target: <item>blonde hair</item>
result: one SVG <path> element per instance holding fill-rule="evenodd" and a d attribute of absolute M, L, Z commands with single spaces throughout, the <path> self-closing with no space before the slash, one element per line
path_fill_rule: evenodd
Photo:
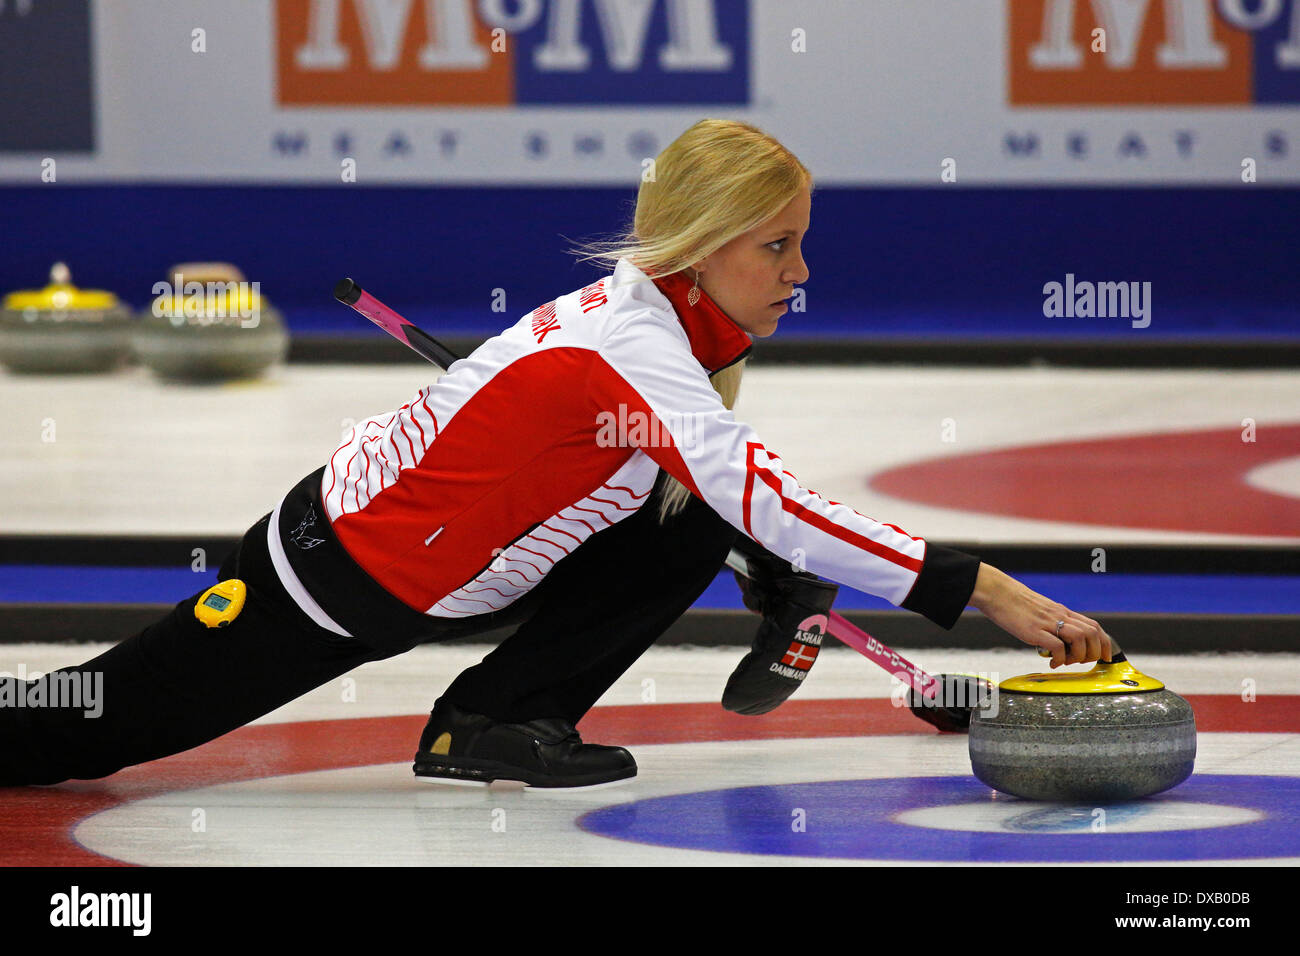
<path fill-rule="evenodd" d="M 774 138 L 748 123 L 707 118 L 691 126 L 659 154 L 639 187 L 632 226 L 612 240 L 583 243 L 571 250 L 583 261 L 595 261 L 612 269 L 619 259 L 627 258 L 650 277 L 670 275 L 683 270 L 779 213 L 802 189 L 812 189 L 812 175 L 795 156 Z M 726 408 L 734 409 L 745 364 L 743 360 L 713 374 L 710 380 Z M 670 475 L 660 488 L 660 522 L 683 509 L 691 492 Z"/>

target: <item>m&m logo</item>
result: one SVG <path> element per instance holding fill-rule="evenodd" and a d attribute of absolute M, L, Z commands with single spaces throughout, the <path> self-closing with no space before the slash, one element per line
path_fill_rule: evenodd
<path fill-rule="evenodd" d="M 1121 106 L 1275 104 L 1300 102 L 1300 0 L 1008 0 L 1009 103 L 1023 106 L 1112 105 Z"/>
<path fill-rule="evenodd" d="M 492 107 L 525 105 L 606 104 L 749 104 L 749 9 L 746 0 L 277 0 L 277 96 L 279 104 L 308 106 L 403 105 Z"/>

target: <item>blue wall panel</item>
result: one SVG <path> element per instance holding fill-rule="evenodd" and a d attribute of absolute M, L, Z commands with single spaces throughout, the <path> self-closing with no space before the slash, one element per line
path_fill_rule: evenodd
<path fill-rule="evenodd" d="M 1238 188 L 1114 189 L 819 188 L 804 251 L 811 271 L 805 315 L 792 314 L 782 328 L 815 334 L 924 336 L 1044 335 L 1066 337 L 1213 335 L 1241 338 L 1300 334 L 1294 307 L 1300 287 L 1300 191 L 1244 185 Z M 288 316 L 293 329 L 357 329 L 356 321 L 328 297 L 335 278 L 350 274 L 391 304 L 448 331 L 490 331 L 599 274 L 565 253 L 566 241 L 608 235 L 630 219 L 635 190 L 608 188 L 480 188 L 208 186 L 74 186 L 0 187 L 0 291 L 41 285 L 53 260 L 67 260 L 79 285 L 109 288 L 139 307 L 172 262 L 209 259 L 234 260 Z M 1069 271 L 1082 280 L 1152 282 L 1152 327 L 1137 331 L 1123 318 L 1051 319 L 1042 316 L 1043 283 L 1063 280 Z M 501 287 L 508 297 L 505 315 L 490 312 L 491 292 Z"/>

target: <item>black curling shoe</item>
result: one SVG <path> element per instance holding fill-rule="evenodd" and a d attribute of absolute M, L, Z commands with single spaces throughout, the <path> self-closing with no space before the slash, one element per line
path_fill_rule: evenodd
<path fill-rule="evenodd" d="M 590 787 L 631 778 L 638 772 L 635 760 L 625 748 L 585 744 L 573 725 L 563 719 L 547 718 L 521 723 L 502 723 L 482 715 L 470 713 L 439 699 L 422 734 L 414 763 L 414 775 L 434 782 L 488 784 L 496 780 L 519 781 L 533 788 L 571 788 Z"/>

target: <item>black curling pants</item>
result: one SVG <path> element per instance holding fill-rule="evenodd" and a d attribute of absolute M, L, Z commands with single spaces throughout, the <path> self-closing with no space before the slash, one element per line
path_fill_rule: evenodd
<path fill-rule="evenodd" d="M 39 784 L 103 777 L 125 767 L 190 749 L 239 727 L 366 662 L 391 655 L 317 627 L 288 597 L 271 566 L 266 540 L 268 515 L 254 525 L 220 571 L 219 578 L 240 577 L 250 589 L 244 609 L 227 628 L 208 629 L 192 612 L 201 591 L 178 603 L 167 616 L 79 667 L 64 668 L 29 683 L 5 677 L 0 698 L 0 785 Z M 720 570 L 737 532 L 696 498 L 662 527 L 657 520 L 657 496 L 634 515 L 592 537 L 554 567 L 515 612 L 526 620 L 479 664 L 465 671 L 446 691 L 447 698 L 464 709 L 509 722 L 560 716 L 576 723 L 612 683 L 693 603 Z M 95 696 L 68 707 L 68 686 L 73 679 Z M 483 622 L 485 631 L 504 623 L 499 615 Z M 42 706 L 14 706 L 17 694 Z M 466 636 L 462 621 L 454 636 Z"/>
<path fill-rule="evenodd" d="M 563 717 L 576 724 L 597 700 L 706 589 L 723 565 L 738 532 L 693 495 L 684 510 L 659 525 L 657 494 L 632 516 L 594 536 L 557 564 L 537 588 L 540 607 L 481 663 L 464 671 L 446 691 L 445 697 L 460 708 L 510 723 L 542 717 Z"/>

